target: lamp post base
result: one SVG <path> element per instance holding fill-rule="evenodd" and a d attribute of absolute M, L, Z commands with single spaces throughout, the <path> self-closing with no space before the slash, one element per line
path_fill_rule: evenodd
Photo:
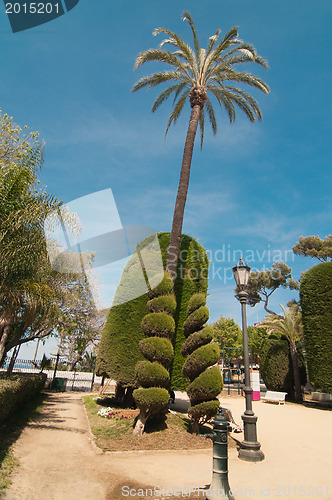
<path fill-rule="evenodd" d="M 257 442 L 250 442 L 242 441 L 240 445 L 238 456 L 240 459 L 251 462 L 258 462 L 264 460 L 265 457 L 263 452 L 260 449 L 260 443 L 256 441 Z"/>
<path fill-rule="evenodd" d="M 264 460 L 265 457 L 263 452 L 260 449 L 261 445 L 257 440 L 257 436 L 256 427 L 257 417 L 252 410 L 246 410 L 241 417 L 243 421 L 244 427 L 244 440 L 240 443 L 240 447 L 238 457 L 244 460 L 254 462 L 258 462 Z M 245 392 L 249 394 L 249 390 Z"/>

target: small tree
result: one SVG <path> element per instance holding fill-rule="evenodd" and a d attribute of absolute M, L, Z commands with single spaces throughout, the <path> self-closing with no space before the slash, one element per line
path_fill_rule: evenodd
<path fill-rule="evenodd" d="M 242 347 L 242 332 L 240 328 L 237 324 L 233 319 L 229 317 L 226 318 L 221 315 L 220 319 L 212 324 L 213 334 L 214 341 L 219 345 L 220 349 L 227 348 Z"/>
<path fill-rule="evenodd" d="M 268 308 L 269 299 L 274 292 L 279 288 L 287 288 L 291 290 L 299 290 L 299 283 L 292 278 L 291 272 L 292 272 L 291 268 L 281 261 L 273 264 L 270 270 L 255 272 L 251 272 L 248 284 L 248 305 L 255 306 L 258 302 L 263 302 L 265 311 L 270 314 L 276 314 Z"/>
<path fill-rule="evenodd" d="M 322 262 L 326 262 L 332 258 L 332 235 L 328 235 L 323 240 L 318 236 L 308 236 L 306 237 L 300 236 L 299 240 L 293 248 L 293 252 L 298 255 L 308 256 L 311 257 L 316 258 Z"/>
<path fill-rule="evenodd" d="M 261 348 L 263 342 L 268 336 L 268 334 L 265 328 L 253 326 L 248 326 L 247 330 L 248 336 L 248 346 L 252 356 L 256 361 L 254 362 L 258 362 L 259 360 Z"/>

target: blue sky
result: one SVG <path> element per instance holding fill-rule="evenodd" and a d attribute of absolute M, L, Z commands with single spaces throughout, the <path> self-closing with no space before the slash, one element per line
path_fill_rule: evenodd
<path fill-rule="evenodd" d="M 190 28 L 180 19 L 183 10 L 190 10 L 203 47 L 219 26 L 225 32 L 237 24 L 241 38 L 254 44 L 259 54 L 268 60 L 270 68 L 267 72 L 254 64 L 249 70 L 265 79 L 271 89 L 271 95 L 256 94 L 263 113 L 263 121 L 253 125 L 239 113 L 235 124 L 230 125 L 225 114 L 217 110 L 218 132 L 215 138 L 207 128 L 203 150 L 195 146 L 183 232 L 197 238 L 212 256 L 208 302 L 212 322 L 222 315 L 234 317 L 240 323 L 240 306 L 233 294 L 233 279 L 229 269 L 238 261 L 239 252 L 250 257 L 249 265 L 257 269 L 268 268 L 280 257 L 292 267 L 295 278 L 319 261 L 295 256 L 290 251 L 300 235 L 318 235 L 322 237 L 331 233 L 331 106 L 332 72 L 330 50 L 332 42 L 332 5 L 330 0 L 254 1 L 235 0 L 174 1 L 146 0 L 80 0 L 79 4 L 64 16 L 36 28 L 13 34 L 2 3 L 0 6 L 0 108 L 14 118 L 15 122 L 39 131 L 46 144 L 45 160 L 41 180 L 50 192 L 66 202 L 97 191 L 111 188 L 123 225 L 147 225 L 161 232 L 170 230 L 190 106 L 164 140 L 164 133 L 170 106 L 166 103 L 153 115 L 150 108 L 157 93 L 142 91 L 132 95 L 131 86 L 143 75 L 157 70 L 153 63 L 133 72 L 134 59 L 140 51 L 157 46 L 160 38 L 152 36 L 153 28 L 162 26 L 174 30 L 191 43 Z M 272 309 L 276 310 L 297 294 L 280 291 L 271 300 Z M 252 324 L 264 316 L 262 307 L 248 308 L 248 323 Z"/>

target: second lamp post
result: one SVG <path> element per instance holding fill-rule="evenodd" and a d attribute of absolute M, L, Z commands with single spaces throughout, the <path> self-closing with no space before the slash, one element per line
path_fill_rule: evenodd
<path fill-rule="evenodd" d="M 260 448 L 260 444 L 257 440 L 257 434 L 256 427 L 257 417 L 254 413 L 252 407 L 252 389 L 250 383 L 249 352 L 248 345 L 247 325 L 246 312 L 246 307 L 248 296 L 247 286 L 251 269 L 240 259 L 239 263 L 232 269 L 238 290 L 237 297 L 241 304 L 242 314 L 243 347 L 244 355 L 245 377 L 244 383 L 245 403 L 246 409 L 241 417 L 244 424 L 244 439 L 240 445 L 239 458 L 248 461 L 255 462 L 264 460 L 264 455 Z"/>

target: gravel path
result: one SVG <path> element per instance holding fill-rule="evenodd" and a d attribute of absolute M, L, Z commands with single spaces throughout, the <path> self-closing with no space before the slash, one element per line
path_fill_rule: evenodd
<path fill-rule="evenodd" d="M 174 494 L 174 498 L 184 498 L 190 489 L 203 488 L 211 482 L 212 459 L 211 452 L 198 450 L 188 451 L 101 453 L 92 445 L 80 393 L 60 393 L 48 395 L 40 418 L 28 425 L 15 445 L 15 454 L 21 463 L 13 475 L 13 482 L 6 495 L 6 500 L 112 500 L 152 498 L 163 498 L 159 495 L 152 497 L 152 489 L 158 492 Z M 276 405 L 254 401 L 254 410 L 258 417 L 258 437 L 266 457 L 261 463 L 249 463 L 238 459 L 236 449 L 229 449 L 229 482 L 237 500 L 241 498 L 316 498 L 332 500 L 332 456 L 331 411 L 313 409 L 294 404 Z M 222 405 L 231 409 L 235 419 L 239 421 L 244 408 L 244 398 L 224 395 L 222 399 Z M 177 394 L 177 406 L 186 405 L 182 395 Z M 234 434 L 235 438 L 242 439 L 242 434 Z"/>

